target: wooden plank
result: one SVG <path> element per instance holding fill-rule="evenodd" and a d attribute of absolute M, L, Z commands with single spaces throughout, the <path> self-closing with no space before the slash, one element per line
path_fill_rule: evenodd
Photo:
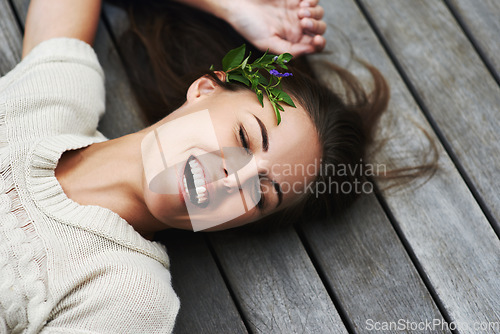
<path fill-rule="evenodd" d="M 231 230 L 208 234 L 233 291 L 244 314 L 251 332 L 260 333 L 347 333 L 345 328 L 324 286 L 321 282 L 294 229 L 291 227 L 270 233 L 249 233 L 245 231 Z"/>
<path fill-rule="evenodd" d="M 103 9 L 102 11 L 103 15 L 112 28 L 111 32 L 115 38 L 118 38 L 128 29 L 129 25 L 127 14 L 123 9 L 115 5 L 105 2 L 103 5 Z"/>
<path fill-rule="evenodd" d="M 422 271 L 423 277 L 433 289 L 441 307 L 451 320 L 469 324 L 496 321 L 500 318 L 500 242 L 457 170 L 432 131 L 385 52 L 377 42 L 377 38 L 362 19 L 354 0 L 332 0 L 333 6 L 339 14 L 335 23 L 350 41 L 356 54 L 377 66 L 388 79 L 392 88 L 392 98 L 388 114 L 383 118 L 381 137 L 391 138 L 382 151 L 376 155 L 376 162 L 392 164 L 396 160 L 419 151 L 427 140 L 415 123 L 427 130 L 438 145 L 439 156 L 439 169 L 432 179 L 420 186 L 384 193 L 384 197 L 400 231 Z M 487 143 L 498 135 L 493 133 L 493 129 L 498 129 L 498 103 L 493 103 L 500 95 L 495 84 L 442 3 L 435 1 L 379 1 L 371 0 L 362 2 L 370 14 L 422 99 L 436 119 L 448 138 L 455 132 L 472 141 L 483 143 L 481 147 L 472 147 L 456 136 L 449 142 L 455 151 L 460 150 L 459 161 L 470 169 L 473 163 L 471 156 L 482 157 L 489 153 L 495 153 L 496 157 L 485 157 L 483 161 L 490 171 L 481 172 L 482 180 L 494 173 L 498 155 L 494 146 L 498 141 Z M 479 131 L 483 119 L 492 122 Z M 459 333 L 476 333 L 472 328 L 464 329 Z M 488 203 L 498 201 L 496 194 Z M 461 53 L 465 59 L 456 59 Z M 498 181 L 490 180 L 493 187 Z M 475 174 L 474 183 L 480 177 Z M 444 115 L 448 115 L 447 124 Z"/>
<path fill-rule="evenodd" d="M 247 333 L 246 329 L 231 298 L 202 234 L 183 231 L 168 230 L 157 235 L 156 239 L 167 245 L 171 265 L 172 283 L 175 290 L 181 301 L 181 306 L 174 330 L 176 334 L 184 333 L 188 334 L 195 333 Z"/>
<path fill-rule="evenodd" d="M 415 322 L 422 322 L 443 318 L 414 266 L 374 195 L 365 195 L 353 207 L 340 217 L 322 224 L 307 222 L 300 225 L 314 257 L 325 276 L 331 290 L 335 291 L 338 301 L 345 311 L 351 328 L 357 333 L 369 333 L 373 324 L 406 319 Z M 421 333 L 424 331 L 408 329 L 408 333 Z M 396 329 L 383 332 L 400 333 Z M 445 328 L 442 333 L 451 333 Z"/>
<path fill-rule="evenodd" d="M 145 127 L 147 123 L 135 100 L 128 84 L 126 73 L 123 68 L 121 61 L 109 35 L 102 22 L 100 21 L 94 46 L 100 62 L 105 71 L 106 79 L 105 85 L 106 91 L 106 112 L 99 124 L 99 130 L 108 138 L 114 138 L 137 131 Z M 29 4 L 29 0 L 13 0 L 14 6 L 19 18 L 24 24 Z"/>
<path fill-rule="evenodd" d="M 114 138 L 138 131 L 142 129 L 148 124 L 135 99 L 128 83 L 126 73 L 116 50 L 101 20 L 99 27 L 99 31 L 103 32 L 97 35 L 95 43 L 95 48 L 106 75 L 106 112 L 99 124 L 99 129 L 109 138 Z"/>
<path fill-rule="evenodd" d="M 283 235 L 266 236 L 263 240 L 239 234 L 236 232 L 210 233 L 209 237 L 220 261 L 234 293 L 252 332 L 275 333 L 303 333 L 305 327 L 308 332 L 329 333 L 345 333 L 346 331 L 336 310 L 307 256 L 297 236 L 291 229 Z M 118 16 L 105 6 L 104 13 L 117 36 L 127 27 Z M 291 278 L 290 273 L 296 275 Z"/>
<path fill-rule="evenodd" d="M 376 322 L 395 321 L 399 319 L 409 319 L 416 322 L 424 322 L 430 319 L 442 319 L 443 317 L 388 219 L 372 193 L 362 197 L 353 207 L 340 217 L 336 217 L 324 225 L 308 221 L 299 226 L 309 247 L 330 289 L 335 292 L 338 302 L 344 310 L 351 328 L 357 333 L 369 333 L 370 325 Z M 337 50 L 321 58 L 344 65 L 348 65 L 350 56 L 348 41 L 341 31 L 356 32 L 357 40 L 352 40 L 355 50 L 366 43 L 366 48 L 370 48 L 377 43 L 365 20 L 350 2 L 338 1 L 336 2 L 322 2 L 325 12 L 325 22 L 335 23 L 341 30 L 331 24 L 326 34 L 328 50 Z M 377 57 L 379 62 L 386 60 L 383 53 L 374 53 L 372 57 Z M 408 108 L 406 104 L 392 106 L 397 109 Z M 423 331 L 412 331 L 419 334 Z"/>
<path fill-rule="evenodd" d="M 473 41 L 490 63 L 497 80 L 500 80 L 500 40 L 499 36 L 500 30 L 500 2 L 496 0 L 445 0 L 459 20 L 471 34 Z"/>
<path fill-rule="evenodd" d="M 22 44 L 22 36 L 14 15 L 9 3 L 8 0 L 0 0 L 0 76 L 3 76 L 17 65 L 21 58 Z"/>
<path fill-rule="evenodd" d="M 421 1 L 400 1 L 394 2 L 386 1 L 363 1 L 367 9 L 374 18 L 378 27 L 411 81 L 428 110 L 466 173 L 481 199 L 491 213 L 494 227 L 500 234 L 500 177 L 500 134 L 500 88 L 444 4 L 440 1 L 429 0 Z"/>

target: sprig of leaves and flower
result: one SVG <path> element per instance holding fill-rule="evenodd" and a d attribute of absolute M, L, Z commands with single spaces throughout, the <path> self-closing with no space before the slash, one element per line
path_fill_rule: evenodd
<path fill-rule="evenodd" d="M 244 84 L 250 87 L 257 95 L 260 104 L 264 107 L 263 100 L 264 91 L 265 92 L 275 112 L 278 126 L 281 121 L 280 111 L 284 111 L 283 107 L 280 103 L 285 103 L 292 107 L 296 107 L 291 98 L 281 87 L 281 80 L 286 77 L 293 76 L 293 74 L 289 72 L 280 73 L 277 69 L 278 67 L 284 70 L 288 70 L 287 63 L 294 57 L 288 53 L 277 55 L 268 54 L 267 51 L 259 58 L 252 63 L 248 63 L 251 53 L 245 58 L 246 48 L 245 43 L 239 47 L 228 52 L 222 60 L 222 69 L 226 74 L 226 82 L 236 81 Z M 259 72 L 261 70 L 266 70 L 270 75 L 268 79 Z M 213 66 L 209 69 L 213 70 Z"/>

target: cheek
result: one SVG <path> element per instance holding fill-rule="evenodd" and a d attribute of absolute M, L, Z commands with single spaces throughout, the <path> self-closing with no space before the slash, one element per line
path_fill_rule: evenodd
<path fill-rule="evenodd" d="M 283 194 L 283 199 L 281 205 L 276 209 L 272 210 L 269 214 L 278 212 L 288 208 L 292 208 L 298 205 L 309 196 L 314 194 L 315 188 L 313 184 L 316 178 L 314 177 L 302 176 L 291 178 L 280 181 L 280 187 Z M 273 193 L 272 199 L 277 197 L 274 193 L 274 189 L 270 191 Z"/>
<path fill-rule="evenodd" d="M 245 210 L 240 193 L 232 193 L 212 201 L 204 208 L 200 208 L 187 202 L 189 217 L 191 223 L 194 231 L 213 231 L 240 226 L 258 218 L 258 210 L 252 207 Z"/>
<path fill-rule="evenodd" d="M 209 228 L 205 229 L 205 231 L 219 231 L 232 228 L 240 227 L 259 220 L 259 219 L 263 218 L 258 209 L 255 208 L 231 220 L 216 226 Z"/>
<path fill-rule="evenodd" d="M 222 147 L 240 146 L 236 136 L 238 132 L 241 121 L 236 111 L 229 110 L 220 108 L 222 109 L 212 110 L 210 111 L 210 115 L 217 139 L 218 144 Z"/>

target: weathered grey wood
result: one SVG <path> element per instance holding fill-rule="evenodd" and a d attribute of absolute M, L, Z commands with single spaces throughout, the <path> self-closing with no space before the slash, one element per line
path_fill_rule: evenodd
<path fill-rule="evenodd" d="M 116 49 L 101 21 L 98 28 L 103 32 L 96 36 L 95 44 L 95 48 L 106 74 L 106 94 L 107 103 L 106 108 L 106 113 L 100 121 L 99 127 L 104 134 L 109 138 L 113 138 L 138 131 L 144 128 L 148 124 L 136 101 L 128 84 L 127 77 Z"/>
<path fill-rule="evenodd" d="M 403 67 L 446 139 L 480 196 L 492 213 L 494 228 L 500 232 L 500 177 L 500 134 L 500 88 L 442 1 L 426 0 L 420 1 L 363 1 L 389 45 Z"/>
<path fill-rule="evenodd" d="M 0 72 L 0 76 L 2 76 L 15 67 L 16 64 L 21 60 L 22 42 L 22 36 L 14 15 L 9 3 L 8 0 L 0 0 Z"/>
<path fill-rule="evenodd" d="M 377 202 L 375 195 L 366 195 L 341 217 L 337 217 L 323 224 L 307 221 L 299 226 L 321 270 L 330 289 L 334 291 L 340 305 L 344 310 L 351 328 L 357 333 L 371 333 L 369 325 L 377 322 L 396 321 L 400 319 L 410 319 L 417 322 L 424 322 L 429 319 L 439 319 L 443 317 L 422 280 L 385 214 Z M 322 2 L 325 12 L 325 20 L 331 24 L 326 34 L 328 49 L 334 52 L 320 58 L 348 66 L 351 54 L 348 40 L 342 35 L 342 31 L 356 33 L 357 39 L 352 41 L 355 49 L 359 49 L 361 41 L 368 49 L 373 44 L 377 44 L 366 22 L 351 2 L 336 1 L 338 2 Z M 386 55 L 376 53 L 372 56 L 385 60 Z M 427 331 L 406 329 L 408 332 L 421 333 Z M 401 104 L 395 108 L 408 108 L 406 104 Z M 400 332 L 395 329 L 387 332 Z"/>
<path fill-rule="evenodd" d="M 164 243 L 167 247 L 171 265 L 171 273 L 173 286 L 181 301 L 181 306 L 174 330 L 176 334 L 184 333 L 188 334 L 195 333 L 243 333 L 247 332 L 216 265 L 202 234 L 183 231 L 173 231 L 169 230 L 159 235 L 157 239 Z"/>
<path fill-rule="evenodd" d="M 111 32 L 115 38 L 119 38 L 129 27 L 129 22 L 127 17 L 127 13 L 121 8 L 115 5 L 107 3 L 103 3 L 103 9 L 102 11 L 104 16 L 112 28 Z"/>
<path fill-rule="evenodd" d="M 377 39 L 360 14 L 353 0 L 333 0 L 332 4 L 338 13 L 335 24 L 340 26 L 351 42 L 357 55 L 376 65 L 388 79 L 392 87 L 392 98 L 388 114 L 383 118 L 381 136 L 392 138 L 375 159 L 380 163 L 387 162 L 389 167 L 401 157 L 408 159 L 426 143 L 425 137 L 415 124 L 420 124 L 438 144 L 440 168 L 432 179 L 419 187 L 408 187 L 397 192 L 387 191 L 384 196 L 400 230 L 423 272 L 424 277 L 435 291 L 440 304 L 451 320 L 470 323 L 496 321 L 500 318 L 500 241 L 448 156 L 433 133 Z M 373 16 L 378 27 L 426 105 L 437 121 L 458 157 L 475 183 L 480 180 L 491 184 L 480 189 L 483 194 L 487 192 L 493 195 L 487 199 L 490 208 L 498 207 L 498 196 L 494 192 L 497 182 L 494 178 L 498 153 L 495 147 L 498 125 L 498 88 L 443 4 L 437 1 L 379 1 L 371 0 L 362 2 Z M 476 333 L 473 329 L 463 329 L 459 333 Z M 484 172 L 480 164 L 481 158 L 488 170 Z M 420 160 L 415 158 L 410 164 L 417 164 Z M 479 160 L 474 163 L 472 156 Z"/>
<path fill-rule="evenodd" d="M 499 36 L 500 32 L 500 1 L 494 0 L 483 0 L 479 1 L 473 0 L 446 0 L 450 7 L 457 16 L 459 21 L 466 26 L 467 29 L 472 35 L 473 40 L 478 47 L 491 64 L 497 79 L 500 79 L 500 40 Z"/>
<path fill-rule="evenodd" d="M 94 44 L 94 48 L 99 58 L 101 65 L 104 69 L 106 77 L 106 112 L 99 124 L 99 130 L 109 138 L 114 138 L 137 131 L 145 127 L 147 123 L 136 102 L 129 87 L 126 74 L 124 70 L 120 59 L 108 33 L 101 21 L 100 23 Z M 19 17 L 24 24 L 27 11 L 29 4 L 29 0 L 12 0 Z"/>
<path fill-rule="evenodd" d="M 346 312 L 350 326 L 357 333 L 372 333 L 375 322 L 397 321 L 401 319 L 407 319 L 414 322 L 424 322 L 430 319 L 442 319 L 442 316 L 391 225 L 377 201 L 374 195 L 367 195 L 360 198 L 353 208 L 340 217 L 322 224 L 306 222 L 300 226 L 319 266 L 322 270 L 330 287 L 335 293 L 340 304 Z M 432 331 L 414 330 L 408 328 L 405 333 L 426 333 Z M 388 330 L 387 333 L 398 333 L 398 330 Z M 445 329 L 442 333 L 450 333 Z"/>
<path fill-rule="evenodd" d="M 252 332 L 259 333 L 343 333 L 347 332 L 333 304 L 317 274 L 295 231 L 290 227 L 277 232 L 261 234 L 250 234 L 243 231 L 233 230 L 211 233 L 209 237 L 217 254 L 232 289 L 245 316 Z"/>

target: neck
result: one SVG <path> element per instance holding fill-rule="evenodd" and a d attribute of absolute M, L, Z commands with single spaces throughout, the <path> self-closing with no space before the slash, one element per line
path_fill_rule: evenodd
<path fill-rule="evenodd" d="M 155 232 L 165 227 L 151 215 L 145 203 L 142 187 L 142 165 L 141 142 L 143 136 L 140 132 L 108 141 L 94 144 L 82 149 L 65 152 L 59 161 L 56 170 L 56 176 L 66 195 L 71 199 L 81 205 L 95 205 L 110 209 L 133 226 L 135 230 L 150 240 Z"/>

